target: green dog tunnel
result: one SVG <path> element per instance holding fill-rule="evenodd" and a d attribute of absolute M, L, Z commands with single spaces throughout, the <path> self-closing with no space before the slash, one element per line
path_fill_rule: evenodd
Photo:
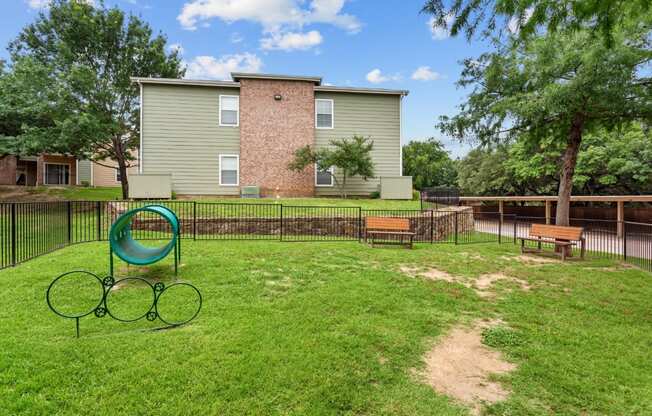
<path fill-rule="evenodd" d="M 178 263 L 180 260 L 180 225 L 178 217 L 173 211 L 166 207 L 161 205 L 148 205 L 143 207 L 130 210 L 119 216 L 112 225 L 109 233 L 110 253 L 110 275 L 113 276 L 113 253 L 128 264 L 139 265 L 146 265 L 158 262 L 163 259 L 172 251 L 174 251 L 175 261 L 175 274 L 177 273 Z M 163 219 L 170 225 L 171 237 L 167 243 L 159 247 L 146 247 L 132 237 L 131 228 L 134 218 L 141 213 L 152 213 L 157 215 Z"/>

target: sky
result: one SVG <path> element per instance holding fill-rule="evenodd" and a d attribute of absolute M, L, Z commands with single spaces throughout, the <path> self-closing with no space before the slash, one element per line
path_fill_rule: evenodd
<path fill-rule="evenodd" d="M 446 31 L 432 29 L 429 16 L 419 13 L 425 0 L 104 0 L 107 7 L 115 6 L 141 17 L 151 25 L 155 32 L 162 32 L 168 37 L 169 48 L 178 48 L 187 67 L 186 78 L 205 79 L 228 79 L 231 71 L 323 76 L 323 84 L 410 90 L 403 107 L 403 142 L 436 137 L 442 141 L 453 157 L 463 156 L 470 148 L 442 135 L 436 127 L 439 116 L 453 114 L 468 92 L 457 88 L 455 83 L 459 77 L 462 59 L 476 56 L 486 50 L 486 45 L 477 40 L 469 42 L 463 37 L 451 38 Z M 8 59 L 6 45 L 47 6 L 48 0 L 1 0 L 3 12 L 0 16 L 0 59 Z M 86 0 L 97 4 L 101 0 Z"/>

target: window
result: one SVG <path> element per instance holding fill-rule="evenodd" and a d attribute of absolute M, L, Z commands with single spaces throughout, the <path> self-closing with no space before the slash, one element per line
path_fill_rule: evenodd
<path fill-rule="evenodd" d="M 315 102 L 315 110 L 316 114 L 315 118 L 316 122 L 316 129 L 332 129 L 334 126 L 334 104 L 333 100 L 329 99 L 316 99 Z"/>
<path fill-rule="evenodd" d="M 221 186 L 239 186 L 239 155 L 220 155 L 219 160 L 220 167 L 219 180 Z"/>
<path fill-rule="evenodd" d="M 319 187 L 332 187 L 334 183 L 334 179 L 333 177 L 334 171 L 334 167 L 330 167 L 329 169 L 320 171 L 316 166 L 315 173 L 315 185 Z"/>
<path fill-rule="evenodd" d="M 116 168 L 115 171 L 115 181 L 117 182 L 121 182 L 121 176 L 119 168 Z"/>
<path fill-rule="evenodd" d="M 69 185 L 70 177 L 70 165 L 66 164 L 54 164 L 46 163 L 45 168 L 44 183 L 48 185 Z"/>
<path fill-rule="evenodd" d="M 219 118 L 219 126 L 230 126 L 234 127 L 239 125 L 239 96 L 234 96 L 220 95 L 219 99 L 220 101 L 219 105 L 220 109 Z"/>

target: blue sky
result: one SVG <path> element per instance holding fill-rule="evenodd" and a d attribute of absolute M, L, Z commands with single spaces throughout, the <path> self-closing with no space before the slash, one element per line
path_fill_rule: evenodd
<path fill-rule="evenodd" d="M 411 90 L 404 102 L 403 141 L 434 136 L 440 138 L 454 156 L 463 155 L 469 148 L 441 135 L 435 127 L 439 115 L 451 115 L 466 93 L 456 88 L 455 83 L 460 74 L 460 59 L 479 55 L 487 47 L 478 41 L 468 42 L 463 38 L 449 38 L 445 32 L 433 32 L 428 24 L 429 17 L 419 13 L 423 0 L 135 0 L 105 0 L 106 6 L 115 6 L 141 16 L 157 31 L 165 32 L 171 45 L 178 45 L 188 68 L 188 76 L 196 78 L 226 78 L 230 70 L 324 76 L 324 83 Z M 17 35 L 23 26 L 34 20 L 47 0 L 11 0 L 3 2 L 3 12 L 0 18 L 0 44 L 5 45 Z M 3 46 L 0 59 L 9 57 Z"/>

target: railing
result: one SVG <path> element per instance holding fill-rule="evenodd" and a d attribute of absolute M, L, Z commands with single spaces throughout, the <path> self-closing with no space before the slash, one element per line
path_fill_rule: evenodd
<path fill-rule="evenodd" d="M 469 208 L 434 210 L 370 210 L 357 207 L 297 206 L 265 203 L 216 203 L 189 201 L 63 201 L 50 202 L 0 203 L 0 268 L 12 266 L 72 244 L 107 240 L 111 225 L 119 215 L 129 210 L 151 204 L 165 205 L 177 213 L 181 224 L 181 238 L 199 240 L 258 240 L 295 241 L 356 241 L 365 239 L 365 218 L 376 216 L 407 218 L 415 235 L 414 242 L 463 244 L 489 242 L 516 243 L 520 237 L 527 237 L 532 223 L 545 223 L 545 217 L 523 217 L 492 212 L 475 213 Z M 621 259 L 652 272 L 652 224 L 603 220 L 572 219 L 570 224 L 584 227 L 589 255 Z M 166 239 L 171 231 L 166 221 L 151 213 L 142 213 L 135 217 L 131 227 L 132 236 L 141 241 Z"/>

